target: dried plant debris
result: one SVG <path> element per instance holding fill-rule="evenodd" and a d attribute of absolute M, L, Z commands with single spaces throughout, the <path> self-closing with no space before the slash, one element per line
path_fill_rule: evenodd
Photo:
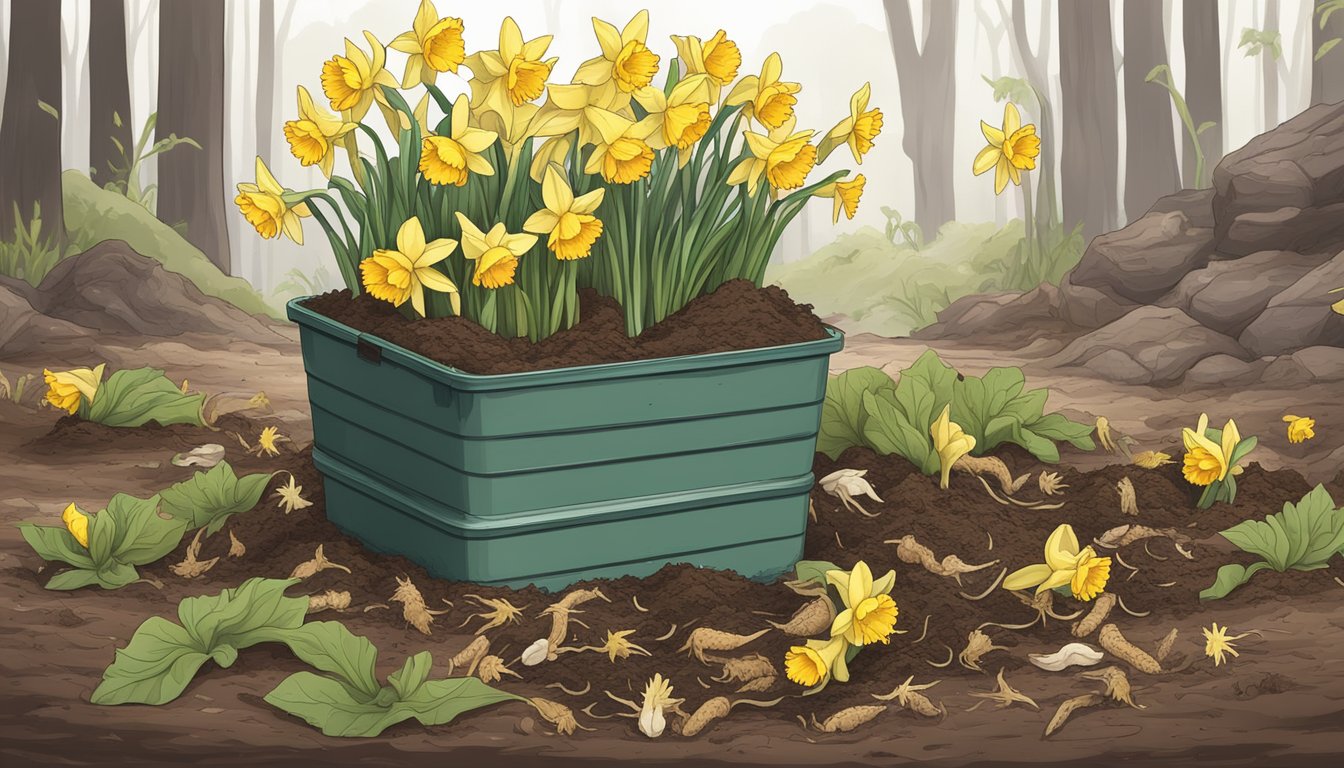
<path fill-rule="evenodd" d="M 773 707 L 783 700 L 782 697 L 767 701 L 759 701 L 744 699 L 730 700 L 726 697 L 718 696 L 708 700 L 682 721 L 680 725 L 680 731 L 683 736 L 690 737 L 696 736 L 712 723 L 726 716 L 736 707 L 744 704 L 756 707 L 765 708 Z"/>
<path fill-rule="evenodd" d="M 1095 430 L 1097 435 L 1098 441 L 1103 449 L 1111 453 L 1116 453 L 1118 449 L 1113 437 L 1109 419 L 1103 416 L 1097 416 L 1095 424 Z"/>
<path fill-rule="evenodd" d="M 1030 478 L 1029 474 L 1014 478 L 1005 463 L 999 458 L 992 456 L 978 457 L 967 454 L 957 459 L 953 466 L 954 470 L 975 476 L 987 475 L 996 479 L 1003 493 L 1007 496 L 1013 496 Z"/>
<path fill-rule="evenodd" d="M 969 694 L 973 697 L 995 702 L 995 709 L 1002 709 L 1010 706 L 1015 703 L 1021 703 L 1038 710 L 1040 709 L 1039 705 L 1032 699 L 1013 688 L 1006 680 L 1004 671 L 1001 667 L 996 678 L 996 688 L 989 692 L 973 692 Z M 970 708 L 968 711 L 974 711 L 985 702 L 981 701 Z"/>
<path fill-rule="evenodd" d="M 204 561 L 198 559 L 205 528 L 201 528 L 197 532 L 187 550 L 184 559 L 180 562 L 169 566 L 173 573 L 185 579 L 192 579 L 200 577 L 211 569 L 219 561 L 220 557 L 214 557 Z"/>
<path fill-rule="evenodd" d="M 1132 463 L 1140 468 L 1149 469 L 1155 469 L 1168 464 L 1174 463 L 1170 455 L 1163 452 L 1147 450 L 1134 454 L 1132 458 Z"/>
<path fill-rule="evenodd" d="M 1065 700 L 1059 707 L 1045 728 L 1044 737 L 1048 737 L 1060 729 L 1073 714 L 1081 709 L 1097 706 L 1106 700 L 1101 694 L 1088 693 Z"/>
<path fill-rule="evenodd" d="M 671 682 L 656 673 L 646 685 L 643 691 L 641 706 L 637 708 L 639 730 L 649 738 L 658 738 L 665 731 L 667 714 L 675 713 L 688 717 L 681 709 L 684 699 L 674 698 Z"/>
<path fill-rule="evenodd" d="M 907 563 L 920 565 L 927 571 L 936 575 L 953 578 L 960 586 L 962 575 L 979 571 L 999 564 L 998 559 L 977 565 L 968 565 L 955 555 L 949 554 L 940 561 L 936 560 L 931 550 L 916 540 L 913 535 L 908 534 L 897 540 L 888 540 L 883 543 L 896 544 L 898 558 Z"/>
<path fill-rule="evenodd" d="M 765 656 L 758 654 L 754 654 L 744 657 L 730 658 L 722 660 L 723 671 L 721 675 L 711 678 L 717 683 L 728 683 L 735 682 L 744 683 L 763 678 L 776 678 L 778 673 L 772 662 Z"/>
<path fill-rule="evenodd" d="M 1049 496 L 1059 495 L 1070 486 L 1062 482 L 1061 476 L 1055 472 L 1042 471 L 1038 477 L 1038 486 L 1040 490 L 1044 495 Z"/>
<path fill-rule="evenodd" d="M 1046 671 L 1060 671 L 1075 666 L 1093 666 L 1099 663 L 1104 656 L 1102 652 L 1082 643 L 1068 643 L 1052 654 L 1029 654 L 1028 658 L 1032 664 Z"/>
<path fill-rule="evenodd" d="M 769 677 L 762 677 L 749 680 L 744 683 L 736 689 L 736 693 L 762 692 L 770 690 L 775 684 L 778 678 L 773 676 Z"/>
<path fill-rule="evenodd" d="M 734 651 L 770 632 L 768 627 L 750 635 L 743 635 L 727 632 L 706 627 L 701 627 L 693 630 L 689 635 L 685 643 L 677 652 L 688 652 L 702 663 L 709 663 L 706 652 L 721 652 Z"/>
<path fill-rule="evenodd" d="M 459 628 L 466 626 L 473 618 L 484 618 L 486 622 L 475 630 L 475 634 L 479 635 L 497 627 L 518 622 L 526 606 L 516 607 L 505 598 L 485 598 L 478 595 L 470 594 L 463 596 L 476 602 L 484 611 L 470 615 L 460 624 Z"/>
<path fill-rule="evenodd" d="M 1096 598 L 1091 609 L 1085 618 L 1073 625 L 1071 632 L 1074 637 L 1082 638 L 1090 635 L 1100 627 L 1109 616 L 1118 599 L 1115 593 L 1106 592 Z"/>
<path fill-rule="evenodd" d="M 326 610 L 343 611 L 349 609 L 352 601 L 351 593 L 347 591 L 328 590 L 319 594 L 310 595 L 307 613 L 311 614 Z"/>
<path fill-rule="evenodd" d="M 528 646 L 521 654 L 520 659 L 524 666 L 536 666 L 548 660 L 553 660 L 553 655 L 550 649 L 550 645 L 547 638 L 541 638 Z"/>
<path fill-rule="evenodd" d="M 819 723 L 813 714 L 811 718 L 811 728 L 826 733 L 845 733 L 850 732 L 872 721 L 887 710 L 887 705 L 856 705 L 841 710 Z"/>
<path fill-rule="evenodd" d="M 503 675 L 508 675 L 521 679 L 521 676 L 507 666 L 501 657 L 493 655 L 488 655 L 480 660 L 475 673 L 482 682 L 490 684 L 500 681 Z"/>
<path fill-rule="evenodd" d="M 397 576 L 396 579 L 398 586 L 389 601 L 401 603 L 404 620 L 423 634 L 430 635 L 434 617 L 449 612 L 445 610 L 429 610 L 420 591 L 408 577 Z"/>
<path fill-rule="evenodd" d="M 1144 705 L 1137 704 L 1133 701 L 1131 685 L 1126 674 L 1121 668 L 1114 666 L 1109 666 L 1099 670 L 1090 670 L 1082 672 L 1080 676 L 1087 679 L 1098 680 L 1105 684 L 1104 695 L 1116 702 L 1121 703 L 1137 709 L 1145 709 Z"/>
<path fill-rule="evenodd" d="M 551 700 L 532 696 L 528 701 L 542 718 L 554 726 L 559 735 L 572 735 L 578 730 L 591 731 L 595 729 L 585 727 L 578 723 L 571 709 L 567 706 Z"/>
<path fill-rule="evenodd" d="M 585 646 L 578 648 L 569 648 L 557 649 L 562 652 L 591 652 L 606 653 L 609 657 L 610 662 L 614 663 L 618 659 L 625 659 L 633 655 L 651 656 L 651 653 L 642 647 L 631 642 L 628 638 L 636 630 L 628 630 L 614 631 L 608 630 L 605 642 L 599 646 Z"/>
<path fill-rule="evenodd" d="M 1165 528 L 1159 529 L 1137 524 L 1131 524 L 1111 528 L 1095 539 L 1094 543 L 1104 548 L 1113 549 L 1122 548 L 1139 541 L 1152 538 L 1166 538 L 1171 540 L 1179 553 L 1186 559 L 1193 559 L 1193 554 L 1184 547 L 1192 542 L 1190 537 L 1172 528 Z"/>
<path fill-rule="evenodd" d="M 1141 649 L 1129 642 L 1123 635 L 1117 626 L 1112 623 L 1102 627 L 1098 635 L 1098 641 L 1104 650 L 1117 658 L 1126 662 L 1135 668 L 1147 674 L 1153 675 L 1162 674 L 1162 669 L 1158 661 Z"/>
<path fill-rule="evenodd" d="M 296 484 L 294 474 L 290 473 L 287 483 L 278 487 L 271 496 L 279 498 L 277 505 L 286 514 L 310 507 L 314 504 L 302 496 L 303 487 Z"/>
<path fill-rule="evenodd" d="M 940 680 L 925 684 L 912 684 L 913 676 L 909 676 L 903 683 L 888 694 L 872 694 L 873 698 L 880 701 L 894 701 L 902 708 L 926 717 L 939 717 L 946 714 L 946 710 L 940 704 L 935 706 L 923 691 L 930 689 L 940 683 Z"/>
<path fill-rule="evenodd" d="M 290 579 L 306 579 L 324 570 L 335 569 L 350 573 L 350 569 L 346 566 L 334 563 L 326 559 L 323 549 L 325 545 L 318 545 L 315 551 L 314 558 L 298 565 L 294 568 L 289 576 Z"/>
<path fill-rule="evenodd" d="M 1154 655 L 1156 660 L 1160 663 L 1164 662 L 1173 649 L 1179 634 L 1178 628 L 1172 628 L 1169 632 L 1158 644 Z"/>
<path fill-rule="evenodd" d="M 477 667 L 489 654 L 489 639 L 484 636 L 475 636 L 470 643 L 448 660 L 448 673 L 453 674 L 458 668 L 466 668 L 466 675 L 474 675 Z"/>
<path fill-rule="evenodd" d="M 984 671 L 979 665 L 979 661 L 990 652 L 997 650 L 1006 650 L 1008 648 L 994 645 L 989 637 L 978 629 L 969 633 L 967 645 L 958 656 L 958 661 L 963 667 L 976 671 Z"/>
<path fill-rule="evenodd" d="M 1012 630 L 1020 630 L 1029 628 L 1040 622 L 1044 626 L 1047 622 L 1047 617 L 1062 621 L 1072 621 L 1082 615 L 1082 609 L 1067 615 L 1055 613 L 1053 609 L 1054 592 L 1048 591 L 1032 594 L 1022 591 L 1013 592 L 1014 596 L 1025 605 L 1036 611 L 1036 617 L 1030 622 L 1019 624 L 1006 624 L 995 622 L 986 622 L 981 624 L 978 629 L 992 626 Z"/>
<path fill-rule="evenodd" d="M 1121 480 L 1117 482 L 1116 487 L 1119 497 L 1121 512 L 1126 515 L 1131 516 L 1137 516 L 1139 513 L 1135 489 L 1132 482 L 1128 476 L 1124 476 Z"/>
<path fill-rule="evenodd" d="M 197 447 L 183 453 L 177 453 L 172 457 L 171 462 L 174 466 L 183 467 L 197 466 L 206 469 L 214 467 L 225 458 L 225 449 L 223 445 L 213 443 L 209 443 Z"/>
<path fill-rule="evenodd" d="M 868 517 L 876 517 L 878 514 L 868 512 L 856 497 L 865 496 L 879 503 L 884 503 L 869 482 L 864 477 L 868 470 L 848 469 L 840 469 L 822 478 L 817 482 L 823 491 L 838 498 L 847 510 L 856 511 Z"/>
<path fill-rule="evenodd" d="M 820 596 L 804 604 L 792 616 L 788 622 L 780 623 L 769 621 L 772 627 L 786 634 L 797 637 L 815 637 L 828 629 L 837 615 L 833 601 L 828 596 Z"/>
<path fill-rule="evenodd" d="M 233 558 L 242 558 L 246 553 L 246 547 L 236 536 L 232 529 L 229 530 L 230 547 L 228 551 L 228 557 Z"/>

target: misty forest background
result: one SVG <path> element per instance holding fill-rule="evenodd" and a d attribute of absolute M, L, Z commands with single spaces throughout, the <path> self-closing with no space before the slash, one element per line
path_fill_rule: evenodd
<path fill-rule="evenodd" d="M 935 312 L 963 294 L 988 290 L 1024 290 L 1059 277 L 1076 262 L 1087 239 L 1141 216 L 1157 198 L 1184 187 L 1206 187 L 1220 157 L 1315 103 L 1344 101 L 1344 0 L 782 0 L 765 4 L 696 0 L 639 4 L 610 0 L 457 3 L 440 0 L 439 13 L 464 18 L 468 51 L 493 47 L 502 16 L 517 18 L 526 37 L 554 33 L 555 81 L 564 82 L 595 48 L 590 16 L 622 24 L 642 5 L 652 12 L 649 45 L 667 61 L 675 55 L 668 34 L 708 35 L 725 28 L 743 51 L 742 75 L 755 73 L 770 50 L 782 53 L 785 79 L 800 82 L 799 126 L 825 130 L 847 112 L 849 92 L 871 80 L 873 105 L 885 111 L 885 129 L 861 169 L 868 181 L 858 218 L 832 226 L 829 200 L 818 201 L 785 233 L 769 276 L 824 314 L 845 314 L 847 329 L 899 334 L 931 321 Z M 0 0 L 0 272 L 35 282 L 59 259 L 113 237 L 252 311 L 273 311 L 287 298 L 337 285 L 326 244 L 311 223 L 307 247 L 259 239 L 232 206 L 235 183 L 253 180 L 253 157 L 263 156 L 284 185 L 298 189 L 324 185 L 316 168 L 302 168 L 289 152 L 280 126 L 296 115 L 294 87 L 302 83 L 320 99 L 320 64 L 367 28 L 386 43 L 409 26 L 419 0 Z M 1004 99 L 1014 101 L 1043 138 L 1043 154 L 1023 185 L 994 196 L 992 176 L 973 177 L 971 159 L 984 144 L 978 122 L 1001 123 Z M 395 52 L 388 68 L 401 75 Z"/>

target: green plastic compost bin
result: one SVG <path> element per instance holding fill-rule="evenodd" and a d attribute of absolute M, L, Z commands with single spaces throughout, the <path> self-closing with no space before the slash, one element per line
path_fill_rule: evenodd
<path fill-rule="evenodd" d="M 649 574 L 670 561 L 731 570 L 753 577 L 769 577 L 791 566 L 802 554 L 812 462 L 830 355 L 844 345 L 841 333 L 830 329 L 825 339 L 777 347 L 499 375 L 469 375 L 308 310 L 298 298 L 288 303 L 288 316 L 299 325 L 314 428 L 314 462 L 324 476 L 328 519 L 376 550 L 408 556 L 438 577 L 492 584 L 558 589 L 581 579 Z"/>

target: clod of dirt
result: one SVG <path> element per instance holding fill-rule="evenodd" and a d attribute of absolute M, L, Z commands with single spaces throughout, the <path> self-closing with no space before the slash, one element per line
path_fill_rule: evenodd
<path fill-rule="evenodd" d="M 826 733 L 846 733 L 872 721 L 888 709 L 886 705 L 857 705 L 840 710 L 819 724 L 814 714 L 811 718 L 811 725 L 813 729 Z"/>
<path fill-rule="evenodd" d="M 420 591 L 408 577 L 396 577 L 398 586 L 389 601 L 401 603 L 403 607 L 402 611 L 404 620 L 423 634 L 430 635 L 434 617 L 448 612 L 448 610 L 429 610 Z"/>
<path fill-rule="evenodd" d="M 198 560 L 202 538 L 206 528 L 202 527 L 197 532 L 193 539 L 184 559 L 180 562 L 170 566 L 171 572 L 185 579 L 194 579 L 203 575 L 211 569 L 219 560 L 218 556 L 205 561 Z"/>
<path fill-rule="evenodd" d="M 1249 684 L 1244 684 L 1239 680 L 1234 683 L 1234 694 L 1238 700 L 1252 699 L 1262 695 L 1281 694 L 1295 687 L 1292 681 L 1285 676 L 1278 673 L 1266 673 L 1258 680 Z"/>

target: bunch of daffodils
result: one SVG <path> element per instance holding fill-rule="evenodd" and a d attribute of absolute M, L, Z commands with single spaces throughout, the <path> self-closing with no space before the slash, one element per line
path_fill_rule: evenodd
<path fill-rule="evenodd" d="M 259 157 L 255 180 L 239 184 L 235 204 L 261 237 L 303 240 L 303 219 L 312 217 L 327 237 L 347 287 L 399 307 L 408 318 L 462 315 L 499 334 L 540 339 L 578 320 L 577 289 L 589 286 L 623 304 L 631 336 L 730 279 L 744 278 L 760 284 L 773 247 L 784 229 L 812 196 L 832 199 L 834 220 L 854 217 L 867 179 L 840 169 L 817 179 L 816 168 L 841 146 L 860 164 L 883 127 L 882 111 L 870 107 L 867 83 L 852 95 L 848 114 L 826 133 L 797 127 L 794 112 L 801 86 L 786 79 L 779 54 L 768 55 L 758 73 L 739 77 L 743 57 L 723 30 L 707 38 L 673 35 L 671 50 L 658 51 L 648 38 L 649 14 L 642 10 L 621 27 L 593 18 L 597 55 L 579 64 L 570 83 L 552 82 L 558 59 L 547 57 L 551 36 L 526 37 L 513 18 L 504 18 L 493 48 L 469 52 L 464 23 L 422 0 L 409 28 L 385 45 L 370 31 L 322 64 L 319 77 L 324 106 L 304 86 L 297 87 L 297 116 L 282 127 L 292 154 L 301 166 L 318 168 L 329 182 L 323 189 L 295 190 L 283 186 Z M 387 49 L 406 57 L 394 74 Z M 385 127 L 365 120 L 376 105 Z M 445 80 L 466 94 L 449 100 Z M 348 176 L 335 170 L 344 157 Z"/>
<path fill-rule="evenodd" d="M 792 681 L 813 690 L 818 690 L 833 679 L 843 683 L 849 680 L 848 662 L 862 647 L 875 643 L 888 644 L 897 620 L 898 608 L 890 593 L 894 585 L 895 573 L 889 570 L 881 579 L 874 581 L 870 567 L 860 560 L 851 571 L 831 570 L 825 574 L 828 585 L 834 587 L 840 598 L 839 610 L 832 623 L 828 639 L 809 639 L 805 645 L 792 647 L 785 655 L 786 676 Z"/>

